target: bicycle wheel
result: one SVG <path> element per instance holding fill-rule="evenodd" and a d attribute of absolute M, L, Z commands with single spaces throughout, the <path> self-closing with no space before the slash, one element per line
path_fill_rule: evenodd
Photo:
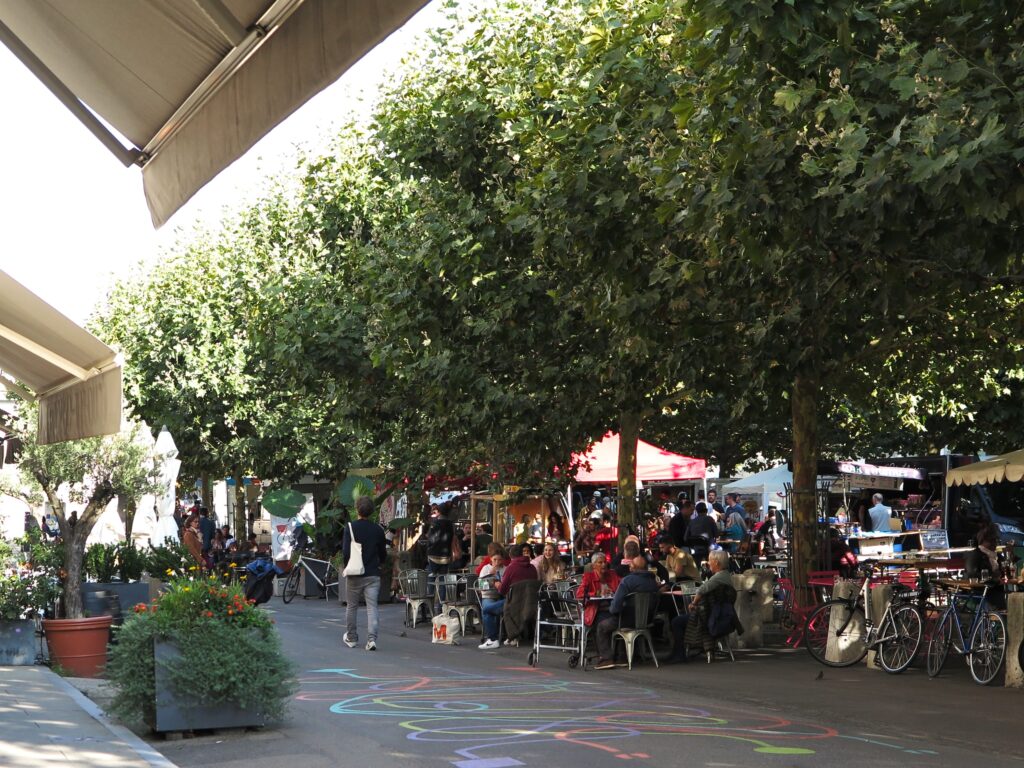
<path fill-rule="evenodd" d="M 859 605 L 846 600 L 835 599 L 827 601 L 812 612 L 807 620 L 804 632 L 804 641 L 808 650 L 817 661 L 828 666 L 837 667 L 851 666 L 863 659 L 867 652 L 866 634 L 863 609 Z"/>
<path fill-rule="evenodd" d="M 951 609 L 944 613 L 933 631 L 928 645 L 926 666 L 928 677 L 936 677 L 941 671 L 947 658 L 953 642 L 954 620 Z"/>
<path fill-rule="evenodd" d="M 297 562 L 292 568 L 287 577 L 282 595 L 282 599 L 285 604 L 290 603 L 297 593 L 299 583 L 301 567 Z"/>
<path fill-rule="evenodd" d="M 923 633 L 923 622 L 919 611 L 916 606 L 905 604 L 893 609 L 879 630 L 880 641 L 877 648 L 879 662 L 884 670 L 893 674 L 902 672 L 912 663 L 919 649 Z"/>
<path fill-rule="evenodd" d="M 977 683 L 984 685 L 991 683 L 997 676 L 1003 664 L 1006 648 L 1006 626 L 1001 614 L 990 612 L 979 620 L 971 636 L 968 663 L 972 676 Z"/>

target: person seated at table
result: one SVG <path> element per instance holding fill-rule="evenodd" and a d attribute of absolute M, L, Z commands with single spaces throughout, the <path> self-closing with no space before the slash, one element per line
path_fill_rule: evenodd
<path fill-rule="evenodd" d="M 523 554 L 512 558 L 499 579 L 493 583 L 499 594 L 499 598 L 482 607 L 482 618 L 484 626 L 484 641 L 477 647 L 485 650 L 499 647 L 498 637 L 501 618 L 509 591 L 513 585 L 521 581 L 534 580 L 538 578 L 536 570 L 525 553 L 528 549 L 532 552 L 527 545 L 522 548 Z"/>
<path fill-rule="evenodd" d="M 505 551 L 500 545 L 494 544 L 494 550 L 489 554 L 490 561 L 482 569 L 477 583 L 481 606 L 481 618 L 483 625 L 483 642 L 478 647 L 482 649 L 498 647 L 498 626 L 503 608 L 504 601 L 496 586 L 504 574 L 506 563 Z M 501 605 L 496 608 L 494 604 L 500 601 Z M 489 638 L 493 638 L 493 642 L 489 642 Z"/>
<path fill-rule="evenodd" d="M 612 636 L 616 629 L 633 627 L 635 623 L 633 608 L 627 601 L 628 596 L 635 593 L 648 593 L 655 594 L 659 592 L 659 586 L 654 574 L 649 571 L 647 561 L 641 554 L 631 560 L 629 574 L 620 581 L 609 607 L 609 616 L 603 619 L 597 624 L 596 641 L 598 657 L 594 665 L 595 670 L 609 669 L 614 667 L 612 643 Z"/>
<path fill-rule="evenodd" d="M 670 624 L 673 640 L 673 651 L 668 660 L 669 663 L 685 663 L 687 659 L 685 640 L 686 632 L 690 619 L 699 609 L 701 604 L 709 594 L 725 587 L 732 589 L 732 575 L 729 571 L 729 555 L 723 550 L 716 550 L 709 553 L 708 564 L 713 575 L 700 586 L 687 607 L 686 611 L 673 618 Z"/>
<path fill-rule="evenodd" d="M 486 546 L 486 552 L 479 560 L 474 567 L 474 572 L 479 576 L 480 576 L 484 568 L 491 563 L 493 554 L 501 547 L 501 545 L 492 541 Z"/>
<path fill-rule="evenodd" d="M 503 568 L 503 564 L 509 559 L 506 550 L 499 544 L 495 542 L 491 542 L 488 546 L 488 553 L 477 569 L 477 574 L 479 578 L 485 578 L 489 576 L 493 576 L 499 569 Z"/>
<path fill-rule="evenodd" d="M 591 564 L 591 570 L 584 572 L 582 582 L 577 589 L 576 596 L 585 602 L 584 609 L 584 624 L 589 627 L 594 625 L 603 615 L 607 615 L 607 604 L 591 601 L 591 598 L 611 597 L 619 585 L 621 579 L 612 569 L 608 568 L 606 556 L 600 552 L 595 552 Z"/>
<path fill-rule="evenodd" d="M 623 557 L 614 566 L 612 570 L 622 579 L 626 577 L 631 571 L 632 560 L 637 557 L 642 555 L 639 543 L 639 539 L 635 536 L 628 536 L 625 541 L 623 547 Z"/>
<path fill-rule="evenodd" d="M 565 568 L 555 544 L 550 542 L 545 544 L 541 555 L 533 559 L 532 563 L 536 569 L 540 580 L 545 584 L 551 584 L 565 579 Z"/>
<path fill-rule="evenodd" d="M 667 573 L 667 581 L 699 581 L 700 575 L 698 566 L 692 555 L 676 546 L 671 538 L 663 537 L 658 544 L 662 556 L 662 560 Z"/>

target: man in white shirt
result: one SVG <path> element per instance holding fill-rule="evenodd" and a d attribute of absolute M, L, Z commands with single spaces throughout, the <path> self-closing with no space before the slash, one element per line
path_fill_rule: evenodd
<path fill-rule="evenodd" d="M 886 532 L 890 532 L 890 520 L 892 513 L 891 508 L 883 504 L 883 495 L 879 493 L 875 493 L 872 497 L 873 505 L 868 511 L 872 524 L 872 531 Z"/>

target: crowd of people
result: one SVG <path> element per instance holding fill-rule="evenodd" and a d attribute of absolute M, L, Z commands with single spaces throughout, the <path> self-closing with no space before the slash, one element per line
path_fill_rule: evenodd
<path fill-rule="evenodd" d="M 174 519 L 178 526 L 178 537 L 198 566 L 203 569 L 211 569 L 225 562 L 243 559 L 262 553 L 255 532 L 241 542 L 231 534 L 229 525 L 217 526 L 208 509 L 197 501 L 190 507 L 177 507 L 174 513 Z"/>

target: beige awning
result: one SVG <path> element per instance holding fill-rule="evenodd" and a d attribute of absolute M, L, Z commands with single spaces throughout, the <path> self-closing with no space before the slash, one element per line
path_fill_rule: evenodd
<path fill-rule="evenodd" d="M 1024 479 L 1024 448 L 1016 451 L 950 470 L 946 476 L 946 486 L 963 485 L 975 485 L 1005 481 L 1018 482 Z"/>
<path fill-rule="evenodd" d="M 161 225 L 202 187 L 306 101 L 341 76 L 349 67 L 426 5 L 427 0 L 103 0 L 4 0 L 0 5 L 0 41 L 13 51 L 124 163 L 142 165 L 146 198 L 156 227 Z M 128 148 L 98 120 L 97 115 L 134 145 Z"/>
<path fill-rule="evenodd" d="M 39 400 L 39 441 L 43 444 L 119 432 L 121 424 L 121 370 L 114 351 L 94 336 L 70 320 L 5 273 L 0 270 L 0 384 L 24 397 Z"/>

